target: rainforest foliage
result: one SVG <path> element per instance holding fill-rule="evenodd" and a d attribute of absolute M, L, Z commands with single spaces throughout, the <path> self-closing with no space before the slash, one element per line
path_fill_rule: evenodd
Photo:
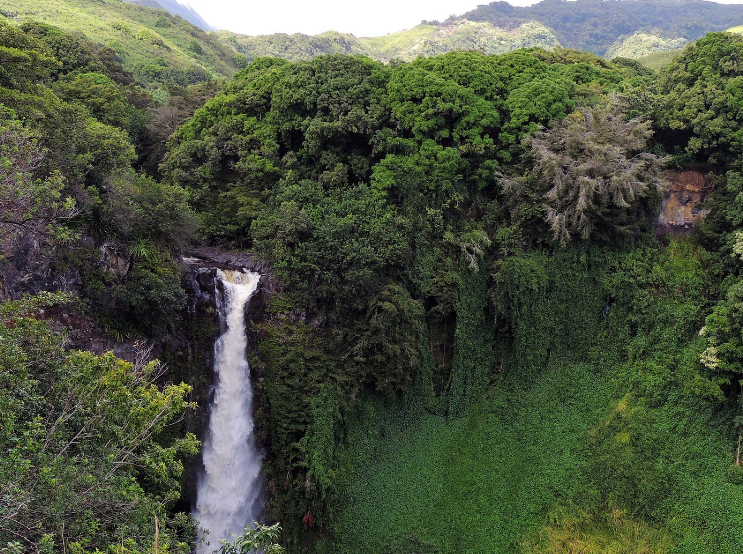
<path fill-rule="evenodd" d="M 187 510 L 184 470 L 199 444 L 180 422 L 192 407 L 190 385 L 176 384 L 195 362 L 169 348 L 183 334 L 193 341 L 211 339 L 213 326 L 188 314 L 177 253 L 191 241 L 250 250 L 267 263 L 273 282 L 261 320 L 253 321 L 251 366 L 257 379 L 257 429 L 267 451 L 268 519 L 282 524 L 247 532 L 221 552 L 244 552 L 278 538 L 287 552 L 658 552 L 708 553 L 742 551 L 743 502 L 741 376 L 743 369 L 743 169 L 740 164 L 743 38 L 714 32 L 690 46 L 658 75 L 627 59 L 606 60 L 579 51 L 528 49 L 495 56 L 473 51 L 385 64 L 362 56 L 328 55 L 301 62 L 258 57 L 225 85 L 169 82 L 157 89 L 126 69 L 115 52 L 46 24 L 28 21 L 21 26 L 0 23 L 0 247 L 4 256 L 0 332 L 0 542 L 1 553 L 190 551 L 196 534 Z M 655 236 L 653 223 L 666 187 L 665 168 L 703 169 L 716 188 L 703 207 L 710 211 L 693 237 Z M 157 340 L 171 367 L 150 360 L 143 343 L 132 362 L 72 349 L 62 323 L 92 318 L 113 337 Z M 44 281 L 35 291 L 72 289 L 79 293 L 23 296 L 27 282 L 12 275 L 19 268 Z M 54 263 L 37 267 L 18 261 L 40 252 Z"/>
<path fill-rule="evenodd" d="M 149 359 L 153 346 L 146 341 L 172 330 L 185 306 L 185 294 L 180 285 L 181 270 L 172 253 L 190 236 L 196 222 L 183 188 L 158 182 L 139 170 L 136 155 L 158 106 L 124 69 L 113 51 L 45 24 L 27 21 L 21 27 L 0 22 L 0 258 L 3 268 L 0 315 L 0 551 L 5 552 L 142 552 L 152 548 L 154 536 L 161 550 L 189 553 L 195 529 L 189 515 L 175 509 L 181 495 L 188 461 L 198 450 L 198 440 L 179 424 L 193 405 L 189 398 L 191 385 L 173 383 L 173 375 L 164 365 Z M 114 337 L 139 337 L 132 362 L 69 348 L 69 336 L 60 323 L 93 319 Z M 100 247 L 119 252 L 126 263 L 113 270 L 101 258 Z M 45 289 L 78 291 L 78 296 L 39 292 Z"/>
<path fill-rule="evenodd" d="M 690 46 L 659 76 L 626 59 L 606 60 L 572 50 L 524 50 L 497 56 L 467 51 L 385 65 L 366 58 L 333 55 L 295 64 L 267 58 L 252 62 L 172 136 L 162 169 L 166 182 L 187 188 L 206 240 L 249 248 L 270 262 L 279 291 L 271 297 L 268 317 L 254 328 L 261 337 L 252 363 L 261 376 L 259 420 L 271 458 L 266 470 L 273 496 L 269 516 L 283 522 L 285 544 L 293 551 L 342 552 L 566 552 L 570 543 L 588 552 L 736 552 L 742 544 L 734 531 L 743 517 L 739 456 L 734 456 L 740 428 L 741 295 L 738 279 L 743 242 L 738 137 L 743 119 L 736 106 L 742 42 L 734 34 L 714 33 Z M 664 170 L 675 165 L 702 168 L 719 184 L 706 206 L 712 211 L 694 239 L 653 236 L 653 221 L 666 185 Z"/>

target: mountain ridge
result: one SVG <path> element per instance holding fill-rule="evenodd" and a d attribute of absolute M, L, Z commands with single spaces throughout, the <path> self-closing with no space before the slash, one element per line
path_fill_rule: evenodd
<path fill-rule="evenodd" d="M 720 4 L 703 0 L 618 0 L 607 2 L 603 0 L 543 0 L 535 5 L 523 7 L 515 6 L 503 1 L 493 2 L 452 18 L 446 21 L 467 20 L 489 22 L 495 22 L 504 27 L 519 25 L 527 21 L 536 21 L 553 29 L 563 46 L 591 52 L 601 56 L 605 55 L 614 42 L 622 36 L 629 36 L 639 31 L 644 32 L 652 31 L 669 39 L 683 38 L 689 41 L 696 40 L 710 32 L 727 30 L 733 22 L 743 21 L 743 5 L 729 4 Z"/>
<path fill-rule="evenodd" d="M 205 31 L 213 31 L 218 30 L 206 22 L 200 14 L 192 7 L 181 3 L 176 0 L 123 0 L 123 1 L 137 4 L 155 9 L 162 9 L 174 15 L 178 15 L 187 21 Z"/>
<path fill-rule="evenodd" d="M 632 0 L 545 0 L 528 7 L 514 6 L 504 1 L 494 2 L 443 21 L 424 21 L 411 29 L 374 37 L 356 37 L 352 34 L 332 31 L 313 36 L 300 34 L 275 34 L 251 36 L 222 30 L 217 32 L 220 39 L 228 43 L 249 60 L 265 55 L 281 57 L 291 60 L 308 59 L 315 55 L 331 53 L 364 54 L 383 60 L 397 59 L 410 60 L 420 55 L 434 55 L 453 50 L 475 50 L 487 53 L 499 53 L 525 47 L 553 48 L 557 46 L 586 51 L 609 58 L 619 56 L 634 58 L 675 50 L 682 45 L 700 38 L 709 32 L 726 30 L 734 23 L 743 21 L 743 5 L 719 4 L 703 0 L 650 0 L 639 2 Z M 527 33 L 526 28 L 536 35 L 525 40 L 516 37 Z"/>

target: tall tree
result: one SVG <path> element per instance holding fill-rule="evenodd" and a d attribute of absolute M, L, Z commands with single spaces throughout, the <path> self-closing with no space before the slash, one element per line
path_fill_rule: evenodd
<path fill-rule="evenodd" d="M 509 184 L 522 193 L 531 186 L 538 195 L 554 240 L 564 246 L 575 234 L 583 240 L 595 239 L 609 241 L 628 236 L 637 230 L 651 211 L 652 202 L 658 198 L 664 186 L 662 172 L 663 160 L 643 150 L 652 133 L 649 122 L 636 119 L 626 120 L 620 110 L 596 107 L 581 109 L 558 122 L 550 129 L 536 133 L 526 139 L 533 165 L 533 177 L 508 180 Z"/>

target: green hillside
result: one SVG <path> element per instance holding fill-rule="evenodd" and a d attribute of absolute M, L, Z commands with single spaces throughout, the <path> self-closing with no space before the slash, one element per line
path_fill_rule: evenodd
<path fill-rule="evenodd" d="M 671 51 L 650 54 L 637 59 L 638 62 L 644 66 L 654 71 L 659 71 L 670 63 L 684 50 L 680 49 Z"/>
<path fill-rule="evenodd" d="M 707 33 L 729 29 L 731 22 L 743 21 L 743 5 L 721 4 L 700 0 L 619 0 L 615 1 L 593 0 L 544 0 L 536 4 L 526 7 L 517 7 L 504 2 L 494 2 L 484 5 L 453 19 L 490 22 L 495 25 L 511 27 L 530 21 L 536 21 L 553 29 L 562 46 L 592 52 L 603 57 L 620 37 L 642 32 L 691 41 L 699 39 Z"/>
<path fill-rule="evenodd" d="M 633 59 L 638 59 L 653 54 L 681 49 L 686 45 L 687 40 L 683 38 L 668 39 L 649 33 L 637 32 L 627 37 L 622 37 L 609 47 L 604 57 L 611 59 L 617 57 L 623 57 Z"/>
<path fill-rule="evenodd" d="M 368 51 L 379 57 L 394 57 L 394 52 L 399 56 L 402 52 L 410 53 L 414 50 L 420 48 L 423 44 L 432 40 L 437 30 L 437 26 L 426 24 L 420 24 L 408 30 L 388 34 L 376 37 L 368 37 L 360 39 L 368 50 Z"/>
<path fill-rule="evenodd" d="M 711 402 L 701 401 L 680 389 L 692 365 L 667 366 L 663 359 L 694 360 L 699 354 L 693 322 L 701 312 L 704 288 L 712 284 L 699 262 L 700 253 L 688 243 L 673 241 L 669 244 L 635 249 L 633 253 L 559 252 L 550 257 L 518 255 L 546 273 L 546 292 L 540 299 L 547 306 L 530 305 L 544 315 L 559 314 L 551 326 L 550 356 L 532 377 L 524 374 L 523 366 L 502 362 L 509 370 L 464 418 L 447 418 L 421 410 L 420 389 L 411 391 L 405 403 L 365 399 L 349 417 L 348 447 L 343 448 L 338 496 L 333 506 L 333 549 L 324 542 L 317 552 L 415 552 L 477 554 L 484 552 L 536 554 L 606 553 L 731 553 L 743 550 L 743 541 L 737 531 L 743 523 L 743 492 L 729 454 L 730 441 L 726 424 Z M 635 276 L 644 281 L 623 301 L 614 304 L 605 320 L 597 317 L 599 300 L 627 286 Z M 649 294 L 655 298 L 643 316 L 636 310 Z M 537 334 L 544 330 L 530 322 L 529 332 Z M 632 327 L 638 322 L 641 329 L 635 337 Z M 542 339 L 531 337 L 532 348 Z M 561 336 L 572 328 L 580 332 Z M 531 296 L 535 288 L 521 293 Z"/>
<path fill-rule="evenodd" d="M 56 26 L 64 30 L 80 33 L 96 43 L 110 47 L 118 54 L 125 68 L 133 73 L 139 82 L 150 85 L 171 80 L 183 86 L 213 78 L 231 76 L 236 69 L 233 51 L 214 37 L 177 16 L 171 15 L 167 12 L 117 0 L 100 0 L 93 2 L 81 0 L 0 0 L 0 14 L 13 21 L 20 22 L 29 18 Z"/>
<path fill-rule="evenodd" d="M 252 36 L 241 35 L 227 31 L 216 31 L 213 36 L 245 57 L 246 61 L 251 61 L 258 57 L 278 57 L 292 61 L 306 60 L 322 54 L 368 54 L 367 50 L 355 36 L 330 31 L 319 35 L 294 34 L 290 35 L 281 33 L 268 35 Z"/>
<path fill-rule="evenodd" d="M 561 45 L 551 30 L 537 23 L 526 23 L 511 30 L 499 28 L 489 23 L 482 23 L 467 21 L 458 21 L 447 25 L 436 25 L 422 24 L 410 30 L 371 38 L 361 38 L 360 42 L 365 45 L 370 56 L 379 59 L 387 60 L 395 58 L 406 60 L 412 60 L 419 56 L 434 56 L 453 51 L 478 51 L 488 54 L 501 54 L 522 48 L 539 47 L 550 50 Z"/>
<path fill-rule="evenodd" d="M 264 56 L 280 57 L 292 61 L 307 60 L 321 54 L 362 54 L 380 60 L 400 59 L 409 61 L 421 56 L 432 56 L 456 50 L 478 51 L 490 54 L 504 53 L 522 48 L 537 47 L 551 49 L 560 46 L 552 30 L 536 23 L 526 23 L 511 30 L 501 29 L 489 23 L 479 23 L 467 21 L 458 22 L 442 25 L 422 24 L 408 30 L 376 37 L 357 38 L 352 35 L 330 32 L 314 36 L 277 34 L 252 37 L 221 31 L 215 34 L 219 39 L 245 56 L 248 61 Z"/>

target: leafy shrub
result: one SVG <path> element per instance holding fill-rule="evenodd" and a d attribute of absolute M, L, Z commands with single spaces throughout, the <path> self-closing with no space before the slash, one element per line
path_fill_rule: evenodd
<path fill-rule="evenodd" d="M 171 22 L 169 17 L 164 15 L 160 15 L 155 22 L 154 26 L 162 28 L 167 28 L 172 26 L 172 22 Z"/>
<path fill-rule="evenodd" d="M 165 44 L 162 38 L 153 31 L 146 28 L 142 28 L 136 33 L 135 38 L 138 40 L 152 44 L 158 46 L 165 47 Z"/>
<path fill-rule="evenodd" d="M 135 261 L 123 282 L 112 287 L 110 294 L 115 307 L 113 312 L 123 325 L 129 324 L 153 336 L 160 336 L 173 329 L 181 311 L 186 307 L 186 295 L 180 285 L 181 270 L 168 256 L 152 249 L 148 256 Z"/>

